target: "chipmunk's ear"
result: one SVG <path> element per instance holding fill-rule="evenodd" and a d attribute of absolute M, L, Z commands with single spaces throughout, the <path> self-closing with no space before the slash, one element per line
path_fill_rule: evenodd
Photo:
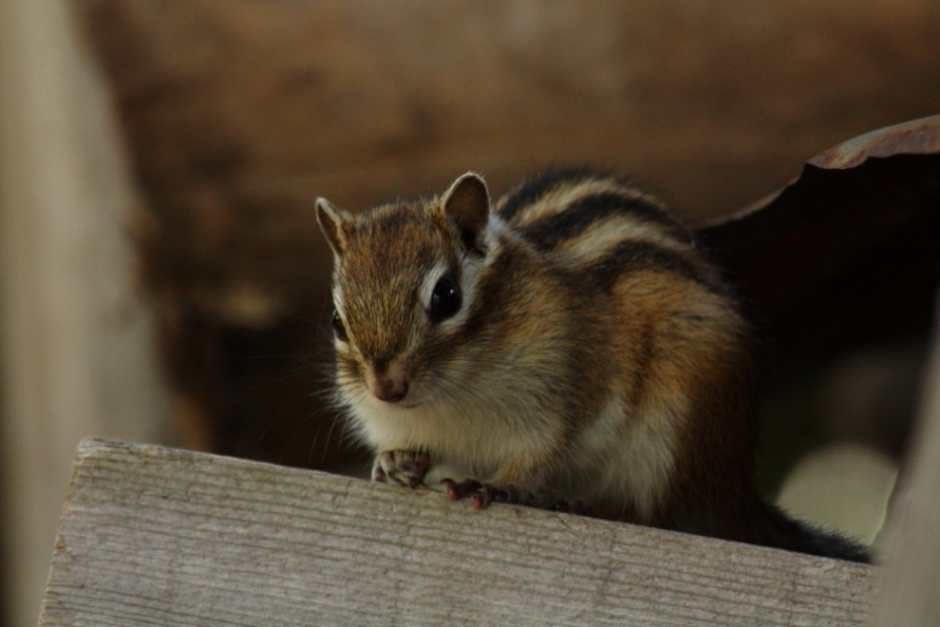
<path fill-rule="evenodd" d="M 489 217 L 490 205 L 489 194 L 485 183 L 479 175 L 471 171 L 457 178 L 448 190 L 441 196 L 441 206 L 445 214 L 455 221 L 459 227 L 465 244 L 471 248 L 479 248 L 478 237 L 486 225 Z"/>
<path fill-rule="evenodd" d="M 348 227 L 353 217 L 351 214 L 335 206 L 324 198 L 320 197 L 316 202 L 317 220 L 333 251 L 335 256 L 340 257 L 346 251 Z"/>

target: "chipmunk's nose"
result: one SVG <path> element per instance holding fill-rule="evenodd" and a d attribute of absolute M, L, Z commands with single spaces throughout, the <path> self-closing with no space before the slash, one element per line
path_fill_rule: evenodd
<path fill-rule="evenodd" d="M 374 396 L 380 400 L 391 403 L 399 402 L 407 396 L 409 388 L 408 379 L 401 365 L 392 360 L 384 359 L 373 359 L 370 371 L 367 375 L 367 385 Z"/>

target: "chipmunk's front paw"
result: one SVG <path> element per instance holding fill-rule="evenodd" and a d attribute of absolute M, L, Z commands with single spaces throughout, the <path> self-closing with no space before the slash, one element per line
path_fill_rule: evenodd
<path fill-rule="evenodd" d="M 444 479 L 441 483 L 446 486 L 448 496 L 453 500 L 457 500 L 472 497 L 474 507 L 485 508 L 492 502 L 516 503 L 518 496 L 516 491 L 511 488 L 500 488 L 490 484 L 481 483 L 470 478 L 458 483 L 451 479 Z"/>
<path fill-rule="evenodd" d="M 482 483 L 472 479 L 467 479 L 458 483 L 450 479 L 446 479 L 441 482 L 446 486 L 448 496 L 453 500 L 472 498 L 475 507 L 484 508 L 493 502 L 504 502 L 547 510 L 581 514 L 589 514 L 589 510 L 583 502 L 566 498 L 559 494 L 545 490 L 539 490 L 528 492 L 522 492 L 512 488 L 500 488 L 490 484 Z"/>
<path fill-rule="evenodd" d="M 383 451 L 377 454 L 373 464 L 372 473 L 372 480 L 381 482 L 390 481 L 414 489 L 422 486 L 430 464 L 430 458 L 427 454 L 416 451 L 398 449 Z"/>

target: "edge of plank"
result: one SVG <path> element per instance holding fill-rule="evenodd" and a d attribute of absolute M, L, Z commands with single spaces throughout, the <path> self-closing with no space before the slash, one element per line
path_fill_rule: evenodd
<path fill-rule="evenodd" d="M 80 443 L 60 527 L 40 625 L 133 625 L 142 606 L 169 625 L 214 621 L 274 625 L 385 625 L 397 619 L 411 624 L 652 625 L 863 625 L 876 579 L 874 567 L 643 527 L 503 504 L 481 511 L 435 492 L 416 492 L 354 478 L 151 445 L 86 437 Z"/>

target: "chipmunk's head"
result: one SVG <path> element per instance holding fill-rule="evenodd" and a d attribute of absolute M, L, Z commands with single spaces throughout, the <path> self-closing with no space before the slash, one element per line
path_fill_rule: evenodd
<path fill-rule="evenodd" d="M 431 401 L 439 391 L 435 386 L 446 373 L 446 364 L 473 299 L 477 272 L 484 260 L 487 247 L 485 233 L 490 211 L 489 195 L 483 179 L 469 172 L 457 179 L 443 195 L 427 199 L 394 202 L 357 215 L 341 210 L 322 198 L 317 201 L 317 218 L 334 254 L 333 296 L 335 308 L 332 319 L 335 340 L 338 382 L 347 402 L 375 401 L 407 409 Z"/>

